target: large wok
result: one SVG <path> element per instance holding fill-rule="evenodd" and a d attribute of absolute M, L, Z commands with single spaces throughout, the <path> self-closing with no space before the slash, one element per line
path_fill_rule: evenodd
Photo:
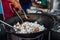
<path fill-rule="evenodd" d="M 4 27 L 8 30 L 7 34 L 8 33 L 18 36 L 25 38 L 33 38 L 43 33 L 46 33 L 47 31 L 47 29 L 51 29 L 52 28 L 54 24 L 54 20 L 55 20 L 53 16 L 48 14 L 42 13 L 44 14 L 26 14 L 31 17 L 31 20 L 27 20 L 25 19 L 23 14 L 20 15 L 25 23 L 25 21 L 28 21 L 33 22 L 37 21 L 39 24 L 43 24 L 45 28 L 48 28 L 43 31 L 35 33 L 27 34 L 23 34 L 15 33 L 10 31 L 11 29 L 6 26 Z M 18 16 L 13 16 L 15 17 L 10 18 L 5 21 L 6 22 L 11 25 L 12 25 L 12 26 L 18 22 L 22 23 L 21 22 L 21 21 Z"/>

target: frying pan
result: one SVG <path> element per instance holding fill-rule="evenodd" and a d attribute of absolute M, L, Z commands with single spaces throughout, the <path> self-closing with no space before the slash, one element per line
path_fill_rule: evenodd
<path fill-rule="evenodd" d="M 25 38 L 33 38 L 41 34 L 46 32 L 47 30 L 47 29 L 51 29 L 53 27 L 55 20 L 53 16 L 46 13 L 42 13 L 42 14 L 37 13 L 35 14 L 28 14 L 26 15 L 30 16 L 31 20 L 27 20 L 24 18 L 24 14 L 22 14 L 20 15 L 25 23 L 25 21 L 33 22 L 37 21 L 39 24 L 43 24 L 45 28 L 48 28 L 46 29 L 43 31 L 35 33 L 27 34 L 22 34 L 16 33 L 9 31 L 10 29 L 6 27 L 6 24 L 5 27 L 7 31 L 8 29 L 8 32 L 6 32 L 17 36 L 19 36 Z M 18 22 L 22 23 L 18 16 L 13 16 L 15 17 L 10 18 L 4 21 L 7 23 L 13 26 L 15 24 Z"/>

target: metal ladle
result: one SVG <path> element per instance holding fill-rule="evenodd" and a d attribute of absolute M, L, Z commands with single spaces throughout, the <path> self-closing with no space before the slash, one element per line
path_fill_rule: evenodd
<path fill-rule="evenodd" d="M 10 28 L 11 28 L 12 31 L 15 32 L 14 28 L 13 30 L 14 27 L 7 23 L 1 20 L 0 21 L 0 22 L 6 25 Z"/>

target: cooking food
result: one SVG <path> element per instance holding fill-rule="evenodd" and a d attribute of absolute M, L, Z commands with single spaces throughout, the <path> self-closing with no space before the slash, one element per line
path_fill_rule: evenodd
<path fill-rule="evenodd" d="M 31 23 L 33 22 L 25 22 L 22 24 L 21 24 L 18 22 L 15 26 L 14 24 L 14 28 L 17 34 L 18 33 L 33 33 L 43 31 L 45 29 L 44 25 L 37 24 L 37 22 Z"/>

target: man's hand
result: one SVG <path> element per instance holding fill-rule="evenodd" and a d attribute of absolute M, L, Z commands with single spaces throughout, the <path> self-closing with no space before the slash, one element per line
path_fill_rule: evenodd
<path fill-rule="evenodd" d="M 20 12 L 21 10 L 21 6 L 19 2 L 17 1 L 19 0 L 9 0 L 7 1 L 11 2 L 15 9 L 17 8 Z"/>

